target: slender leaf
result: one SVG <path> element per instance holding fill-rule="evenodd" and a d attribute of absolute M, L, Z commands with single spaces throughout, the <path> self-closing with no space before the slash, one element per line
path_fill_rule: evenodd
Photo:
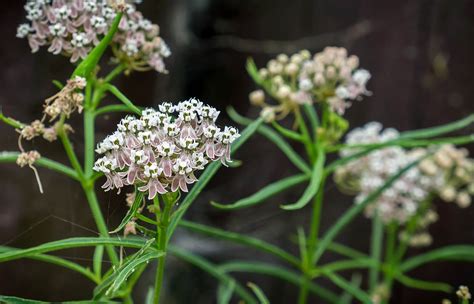
<path fill-rule="evenodd" d="M 329 271 L 326 275 L 333 283 L 345 291 L 349 292 L 363 303 L 372 304 L 372 301 L 369 295 L 356 286 L 346 281 L 345 279 L 338 275 L 330 272 Z"/>
<path fill-rule="evenodd" d="M 353 295 L 350 293 L 346 291 L 344 291 L 344 292 L 341 296 L 339 302 L 341 304 L 351 304 L 352 302 Z M 358 273 L 354 273 L 351 278 L 351 282 L 350 283 L 351 285 L 357 287 L 355 288 L 360 288 L 360 287 L 362 280 L 362 276 Z"/>
<path fill-rule="evenodd" d="M 89 270 L 85 268 L 80 265 L 62 258 L 50 255 L 40 254 L 37 254 L 26 257 L 26 258 L 39 261 L 45 262 L 66 268 L 77 272 L 83 275 L 94 282 L 98 284 L 98 278 Z M 17 251 L 20 249 L 4 246 L 0 246 L 0 253 L 13 252 Z"/>
<path fill-rule="evenodd" d="M 474 114 L 472 114 L 460 120 L 443 125 L 430 128 L 423 129 L 403 132 L 400 135 L 401 138 L 408 139 L 424 138 L 428 138 L 456 131 L 464 128 L 474 123 Z"/>
<path fill-rule="evenodd" d="M 11 304 L 47 304 L 48 302 L 39 301 L 26 299 L 17 297 L 9 296 L 0 296 L 0 303 Z"/>
<path fill-rule="evenodd" d="M 271 141 L 282 151 L 295 166 L 303 172 L 310 174 L 311 170 L 308 165 L 293 149 L 281 136 L 270 128 L 264 125 L 258 127 L 258 132 Z M 227 110 L 228 113 L 231 118 L 238 123 L 244 125 L 249 125 L 252 121 L 252 120 L 242 116 L 235 111 L 232 107 L 228 107 Z"/>
<path fill-rule="evenodd" d="M 260 85 L 262 82 L 262 80 L 259 74 L 258 70 L 254 61 L 250 56 L 247 60 L 246 68 L 248 73 L 254 81 L 255 83 Z"/>
<path fill-rule="evenodd" d="M 286 210 L 295 210 L 300 209 L 306 206 L 316 195 L 321 186 L 321 183 L 323 179 L 324 173 L 325 154 L 322 152 L 322 148 L 320 148 L 317 153 L 318 157 L 314 165 L 311 176 L 311 180 L 308 186 L 300 199 L 296 203 L 280 206 Z"/>
<path fill-rule="evenodd" d="M 370 247 L 371 253 L 371 258 L 376 262 L 374 266 L 370 268 L 369 273 L 369 290 L 372 291 L 374 290 L 378 283 L 379 275 L 379 262 L 381 259 L 381 254 L 383 242 L 383 223 L 380 216 L 376 212 L 372 220 L 371 249 Z"/>
<path fill-rule="evenodd" d="M 260 262 L 236 261 L 235 262 L 227 263 L 218 268 L 228 272 L 239 272 L 258 273 L 267 275 L 279 278 L 297 286 L 300 286 L 305 280 L 304 276 L 295 273 L 282 267 L 277 266 Z M 338 299 L 337 295 L 330 291 L 324 288 L 317 285 L 310 281 L 308 281 L 308 290 L 326 301 L 330 303 L 338 303 Z"/>
<path fill-rule="evenodd" d="M 111 245 L 135 248 L 141 248 L 146 242 L 140 238 L 127 238 L 123 239 L 119 238 L 89 237 L 77 237 L 45 243 L 38 246 L 25 249 L 20 249 L 2 253 L 0 253 L 0 262 L 4 262 L 22 258 L 30 258 L 35 255 L 38 254 L 65 249 L 83 247 L 92 247 L 100 245 Z"/>
<path fill-rule="evenodd" d="M 445 283 L 439 282 L 426 281 L 422 280 L 414 279 L 404 275 L 400 275 L 395 278 L 399 281 L 399 282 L 408 287 L 417 289 L 433 291 L 438 291 L 447 293 L 451 293 L 453 289 L 450 285 Z"/>
<path fill-rule="evenodd" d="M 304 110 L 309 119 L 311 127 L 313 134 L 314 137 L 316 137 L 317 129 L 319 126 L 319 119 L 317 115 L 316 111 L 313 105 L 305 104 L 303 107 Z"/>
<path fill-rule="evenodd" d="M 329 244 L 327 248 L 328 250 L 353 259 L 360 259 L 369 258 L 369 256 L 364 253 L 347 246 L 339 243 L 338 243 L 333 242 Z"/>
<path fill-rule="evenodd" d="M 74 71 L 72 76 L 79 76 L 89 78 L 90 75 L 97 66 L 102 56 L 103 55 L 118 29 L 123 13 L 119 12 L 115 18 L 108 32 L 100 42 L 77 67 Z"/>
<path fill-rule="evenodd" d="M 1 106 L 0 108 L 0 121 L 2 121 L 6 124 L 16 129 L 20 129 L 24 127 L 24 124 L 12 118 L 5 116 L 2 111 Z"/>
<path fill-rule="evenodd" d="M 42 157 L 36 161 L 35 164 L 42 167 L 52 170 L 65 175 L 75 180 L 79 180 L 78 174 L 71 168 L 58 162 L 49 159 L 44 157 Z M 18 152 L 0 152 L 0 163 L 16 163 L 17 157 L 18 159 L 19 154 Z"/>
<path fill-rule="evenodd" d="M 282 126 L 278 123 L 275 120 L 273 123 L 272 121 L 272 125 L 279 133 L 288 138 L 296 141 L 303 142 L 303 138 L 302 135 L 294 131 L 288 129 Z"/>
<path fill-rule="evenodd" d="M 109 105 L 101 107 L 94 111 L 94 114 L 96 117 L 104 114 L 110 114 L 108 113 L 118 112 L 135 113 L 135 111 L 131 109 L 127 106 L 122 104 L 112 104 L 114 105 Z"/>
<path fill-rule="evenodd" d="M 309 176 L 305 174 L 301 174 L 285 178 L 278 181 L 268 185 L 252 195 L 246 198 L 241 199 L 234 203 L 230 204 L 221 204 L 214 202 L 210 202 L 214 207 L 225 210 L 235 210 L 244 208 L 256 205 L 263 202 L 277 194 L 292 188 L 297 185 L 309 180 Z"/>
<path fill-rule="evenodd" d="M 229 281 L 231 282 L 223 283 L 219 284 L 218 290 L 217 293 L 217 303 L 220 304 L 229 304 L 232 298 L 233 292 L 234 294 L 235 285 L 235 281 Z"/>
<path fill-rule="evenodd" d="M 168 240 L 170 239 L 179 222 L 184 215 L 184 214 L 189 207 L 209 182 L 216 173 L 221 166 L 221 162 L 214 162 L 207 167 L 201 175 L 198 182 L 196 183 L 180 205 L 179 209 L 174 213 L 167 231 L 168 236 Z M 234 153 L 257 131 L 258 127 L 262 124 L 263 120 L 260 118 L 248 126 L 242 131 L 241 135 L 232 145 L 232 153 Z"/>
<path fill-rule="evenodd" d="M 251 282 L 248 282 L 247 285 L 254 293 L 259 301 L 260 304 L 269 304 L 270 302 L 260 287 L 255 284 Z"/>
<path fill-rule="evenodd" d="M 182 227 L 198 233 L 231 241 L 240 244 L 248 246 L 271 254 L 297 267 L 299 266 L 299 260 L 294 256 L 281 249 L 278 247 L 261 240 L 233 232 L 231 232 L 216 228 L 207 226 L 189 221 L 181 220 L 179 224 L 181 228 Z"/>
<path fill-rule="evenodd" d="M 418 255 L 408 259 L 400 265 L 400 272 L 407 272 L 418 267 L 428 263 L 440 261 L 463 261 L 474 262 L 474 246 L 470 245 L 455 245 L 453 246 L 449 246 L 436 249 L 423 254 Z"/>
<path fill-rule="evenodd" d="M 376 190 L 366 197 L 364 200 L 357 204 L 355 204 L 341 216 L 337 222 L 331 227 L 320 241 L 312 257 L 313 264 L 319 259 L 333 239 L 337 236 L 342 229 L 347 225 L 370 203 L 374 201 L 387 189 L 397 180 L 407 172 L 418 164 L 422 160 L 432 154 L 428 154 L 423 157 L 417 160 L 412 162 L 403 168 L 396 174 L 391 177 L 381 186 Z"/>
<path fill-rule="evenodd" d="M 213 264 L 201 257 L 173 246 L 168 247 L 170 253 L 178 258 L 196 266 L 197 267 L 205 271 L 220 281 L 226 284 L 231 284 L 232 281 L 235 285 L 235 292 L 246 301 L 246 303 L 252 304 L 256 304 L 254 297 L 241 285 L 237 282 L 230 276 Z"/>
<path fill-rule="evenodd" d="M 107 278 L 104 282 L 95 288 L 94 293 L 94 298 L 99 299 L 105 291 L 105 296 L 113 296 L 119 289 L 129 277 L 135 272 L 136 268 L 143 264 L 147 263 L 151 260 L 156 259 L 164 255 L 164 252 L 148 252 L 135 259 L 130 260 L 130 261 L 122 266 L 114 275 Z M 108 287 L 107 291 L 104 289 Z"/>
<path fill-rule="evenodd" d="M 117 228 L 110 232 L 110 234 L 119 232 L 120 231 L 125 227 L 127 223 L 129 223 L 135 216 L 135 215 L 142 204 L 144 193 L 140 191 L 135 191 L 135 199 L 131 207 L 130 208 L 127 212 L 125 216 L 122 220 L 120 224 Z"/>
<path fill-rule="evenodd" d="M 105 88 L 120 100 L 125 106 L 129 108 L 129 110 L 138 115 L 141 115 L 142 112 L 141 109 L 134 105 L 132 101 L 131 101 L 116 87 L 110 84 L 104 84 Z"/>
<path fill-rule="evenodd" d="M 104 246 L 97 246 L 94 251 L 93 260 L 93 269 L 95 274 L 99 277 L 101 277 L 102 271 L 102 262 L 104 250 Z"/>

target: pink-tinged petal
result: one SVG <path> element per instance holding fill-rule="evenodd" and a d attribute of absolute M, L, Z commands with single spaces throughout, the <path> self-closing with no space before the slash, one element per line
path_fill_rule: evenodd
<path fill-rule="evenodd" d="M 210 143 L 207 143 L 206 146 L 206 154 L 210 159 L 214 159 L 215 157 L 215 149 L 214 144 Z"/>
<path fill-rule="evenodd" d="M 167 193 L 167 191 L 163 186 L 160 181 L 157 180 L 155 184 L 156 184 L 156 186 L 158 193 L 163 194 Z"/>
<path fill-rule="evenodd" d="M 171 188 L 172 192 L 176 192 L 178 190 L 180 181 L 178 176 L 174 178 L 172 182 Z"/>
<path fill-rule="evenodd" d="M 134 183 L 137 176 L 138 170 L 135 168 L 131 168 L 128 174 L 127 179 L 128 184 L 131 185 Z"/>
<path fill-rule="evenodd" d="M 148 199 L 151 200 L 156 196 L 157 192 L 156 184 L 154 183 L 150 180 L 149 192 Z"/>
<path fill-rule="evenodd" d="M 183 192 L 188 192 L 187 184 L 184 178 L 180 178 L 179 180 L 179 184 L 180 188 Z"/>
<path fill-rule="evenodd" d="M 149 183 L 146 184 L 146 185 L 138 187 L 138 190 L 142 192 L 144 192 L 148 191 L 149 187 Z"/>

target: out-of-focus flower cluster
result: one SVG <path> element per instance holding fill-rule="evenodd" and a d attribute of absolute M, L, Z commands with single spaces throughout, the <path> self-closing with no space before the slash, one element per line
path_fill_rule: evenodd
<path fill-rule="evenodd" d="M 98 44 L 103 36 L 107 33 L 117 14 L 115 7 L 104 0 L 28 0 L 25 6 L 27 23 L 21 24 L 17 30 L 17 38 L 27 38 L 33 52 L 38 51 L 41 46 L 49 46 L 48 51 L 54 54 L 61 54 L 70 57 L 71 62 L 75 62 L 81 58 L 85 58 L 94 46 Z M 138 1 L 133 1 L 123 6 L 124 13 L 118 31 L 114 37 L 112 47 L 117 60 L 127 65 L 128 69 L 139 70 L 154 69 L 159 72 L 166 72 L 163 58 L 170 56 L 170 51 L 166 44 L 159 35 L 159 27 L 143 17 L 141 13 L 137 11 L 134 3 Z"/>
<path fill-rule="evenodd" d="M 164 103 L 159 106 L 159 110 L 149 109 L 144 110 L 140 118 L 128 116 L 121 120 L 116 131 L 97 146 L 96 152 L 106 155 L 96 161 L 94 170 L 104 173 L 107 179 L 103 187 L 107 191 L 113 189 L 120 189 L 127 185 L 136 185 L 141 192 L 148 192 L 148 198 L 152 199 L 158 194 L 163 194 L 169 192 L 188 191 L 188 184 L 193 184 L 197 179 L 194 172 L 204 169 L 209 162 L 219 160 L 224 164 L 230 161 L 231 144 L 240 136 L 237 129 L 226 126 L 223 130 L 216 126 L 215 122 L 220 112 L 213 108 L 195 99 L 190 99 L 174 105 L 170 103 Z"/>
<path fill-rule="evenodd" d="M 468 207 L 471 203 L 471 197 L 474 193 L 474 160 L 469 158 L 467 150 L 457 148 L 451 145 L 443 145 L 437 148 L 432 156 L 423 160 L 415 167 L 409 170 L 380 195 L 378 199 L 367 207 L 364 213 L 371 218 L 376 212 L 386 224 L 393 221 L 403 224 L 421 211 L 419 225 L 415 234 L 410 241 L 414 247 L 431 243 L 431 237 L 425 233 L 426 227 L 437 220 L 437 215 L 434 210 L 424 207 L 435 195 L 448 202 L 456 202 L 461 208 Z M 428 149 L 420 148 L 408 150 L 397 146 L 390 146 L 372 152 L 339 168 L 335 174 L 335 180 L 342 190 L 356 194 L 356 203 L 360 202 L 384 184 L 387 180 L 413 161 L 419 159 L 428 153 Z M 371 122 L 360 128 L 355 129 L 347 134 L 346 144 L 363 144 L 382 143 L 399 138 L 399 132 L 394 129 L 383 129 L 381 123 Z M 360 151 L 360 149 L 348 148 L 341 151 L 341 157 L 349 156 Z M 402 232 L 401 238 L 405 237 Z"/>
<path fill-rule="evenodd" d="M 354 55 L 348 56 L 346 48 L 326 47 L 323 51 L 311 56 L 310 51 L 304 50 L 289 57 L 283 54 L 277 56 L 277 58 L 269 61 L 266 67 L 258 71 L 261 84 L 269 96 L 278 101 L 279 105 L 270 105 L 265 102 L 265 91 L 259 90 L 250 93 L 249 98 L 252 104 L 262 107 L 261 115 L 268 121 L 282 118 L 302 104 L 312 104 L 318 102 L 328 106 L 334 112 L 342 116 L 353 100 L 360 100 L 365 95 L 369 95 L 366 85 L 371 76 L 367 70 L 359 69 L 359 58 Z"/>

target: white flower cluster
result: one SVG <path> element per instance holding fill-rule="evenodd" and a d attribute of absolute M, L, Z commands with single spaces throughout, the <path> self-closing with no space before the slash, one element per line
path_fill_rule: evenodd
<path fill-rule="evenodd" d="M 231 144 L 240 136 L 237 129 L 227 126 L 222 130 L 216 126 L 215 122 L 220 112 L 196 99 L 190 99 L 175 105 L 168 103 L 159 104 L 159 110 L 149 109 L 144 110 L 140 118 L 128 116 L 121 120 L 116 131 L 98 145 L 96 152 L 106 155 L 95 162 L 94 170 L 104 173 L 107 179 L 103 187 L 107 191 L 115 188 L 119 190 L 126 185 L 136 185 L 140 191 L 147 192 L 149 199 L 153 199 L 156 195 L 181 190 L 187 193 L 188 185 L 196 182 L 195 172 L 204 169 L 209 162 L 219 160 L 224 164 L 230 161 Z"/>
<path fill-rule="evenodd" d="M 442 145 L 433 156 L 424 160 L 417 166 L 409 170 L 396 181 L 373 203 L 368 206 L 365 211 L 367 216 L 371 217 L 376 212 L 386 223 L 396 221 L 402 224 L 407 222 L 419 209 L 422 203 L 429 199 L 433 195 L 439 195 L 444 201 L 456 201 L 460 207 L 468 207 L 471 201 L 470 194 L 474 194 L 474 160 L 467 158 L 467 151 L 450 145 Z M 418 159 L 427 153 L 427 149 L 415 149 L 409 150 L 396 146 L 392 146 L 373 151 L 365 156 L 347 164 L 336 171 L 335 179 L 342 189 L 349 190 L 357 194 L 355 201 L 360 202 L 385 183 L 388 179 L 410 163 Z M 382 130 L 382 124 L 372 121 L 361 128 L 357 128 L 347 134 L 346 144 L 382 143 L 397 138 L 400 134 L 394 129 L 388 129 Z M 341 156 L 348 156 L 360 151 L 357 149 L 346 149 L 341 151 Z"/>
<path fill-rule="evenodd" d="M 346 48 L 326 47 L 323 51 L 312 56 L 309 51 L 304 50 L 289 57 L 283 54 L 269 61 L 266 68 L 259 69 L 259 75 L 262 80 L 262 84 L 269 95 L 276 99 L 281 104 L 277 106 L 270 106 L 265 103 L 265 96 L 263 91 L 259 90 L 252 92 L 249 97 L 252 103 L 263 107 L 262 115 L 270 120 L 278 117 L 274 114 L 285 115 L 294 108 L 302 104 L 310 104 L 318 102 L 327 103 L 332 111 L 342 116 L 353 100 L 358 100 L 371 93 L 365 87 L 371 76 L 367 70 L 359 69 L 359 57 L 352 55 L 348 57 Z"/>
<path fill-rule="evenodd" d="M 33 52 L 38 51 L 40 46 L 49 45 L 48 51 L 54 54 L 62 54 L 70 57 L 71 62 L 75 62 L 81 58 L 85 58 L 94 46 L 98 44 L 103 36 L 107 33 L 117 14 L 115 9 L 105 0 L 28 0 L 25 6 L 28 22 L 20 25 L 17 30 L 17 38 L 27 38 Z M 159 72 L 166 72 L 163 58 L 170 56 L 170 51 L 166 44 L 159 36 L 159 27 L 148 20 L 135 8 L 136 1 L 132 1 L 125 5 L 124 15 L 119 26 L 119 30 L 114 37 L 112 48 L 116 59 L 127 64 L 129 69 L 142 70 L 152 68 Z"/>

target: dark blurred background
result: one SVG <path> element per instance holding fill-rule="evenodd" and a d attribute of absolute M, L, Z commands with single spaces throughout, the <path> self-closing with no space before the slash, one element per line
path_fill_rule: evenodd
<path fill-rule="evenodd" d="M 472 72 L 474 65 L 474 0 L 383 1 L 369 0 L 352 1 L 342 0 L 184 0 L 164 1 L 146 0 L 141 6 L 145 16 L 158 23 L 173 52 L 166 64 L 171 74 L 137 73 L 117 81 L 117 85 L 139 106 L 153 106 L 163 101 L 178 101 L 193 96 L 221 109 L 231 104 L 241 113 L 255 117 L 258 113 L 248 105 L 247 96 L 254 86 L 244 69 L 246 57 L 253 56 L 260 67 L 279 52 L 292 53 L 304 48 L 314 53 L 329 45 L 342 46 L 360 57 L 361 65 L 374 75 L 368 87 L 375 94 L 350 108 L 346 116 L 354 127 L 372 120 L 403 130 L 432 126 L 461 118 L 473 112 L 474 86 Z M 229 213 L 216 211 L 208 204 L 210 200 L 230 202 L 250 194 L 271 182 L 296 172 L 278 149 L 257 135 L 235 156 L 244 162 L 239 169 L 222 169 L 187 213 L 188 219 L 259 237 L 297 253 L 292 239 L 298 226 L 307 226 L 310 208 L 295 212 L 283 212 L 278 205 L 297 199 L 302 189 L 291 191 L 255 208 Z M 25 248 L 45 242 L 75 236 L 95 236 L 94 223 L 79 185 L 45 169 L 39 169 L 46 193 L 39 195 L 32 171 L 3 163 L 0 172 L 0 244 Z M 5 114 L 27 122 L 40 116 L 42 101 L 55 92 L 51 79 L 66 80 L 72 69 L 65 58 L 50 55 L 44 50 L 32 56 L 26 41 L 15 38 L 17 25 L 24 20 L 23 1 L 3 2 L 0 17 L 2 40 L 0 50 L 0 104 Z M 90 297 L 93 286 L 79 275 L 52 265 L 24 260 L 0 264 L 0 294 L 52 301 L 83 299 Z M 167 267 L 164 303 L 215 303 L 216 281 L 198 269 L 171 258 Z M 439 202 L 436 206 L 442 218 L 429 229 L 435 237 L 432 248 L 451 244 L 474 243 L 474 207 L 462 210 L 455 206 Z M 173 242 L 217 262 L 236 259 L 255 259 L 279 263 L 254 251 L 179 230 Z M 413 272 L 415 278 L 450 282 L 454 287 L 464 283 L 474 289 L 474 264 L 442 262 L 423 267 Z M 273 303 L 294 303 L 297 295 L 296 287 L 276 279 L 259 275 L 239 274 L 241 282 L 253 281 L 263 289 Z M 333 185 L 329 183 L 324 207 L 323 231 L 352 204 L 352 198 L 339 194 Z M 339 237 L 338 241 L 365 251 L 369 248 L 370 222 L 361 216 Z M 443 294 L 417 291 L 396 284 L 392 303 L 440 303 Z M 101 206 L 111 227 L 116 225 L 125 213 L 124 196 L 111 193 L 100 193 Z M 17 149 L 17 134 L 10 128 L 0 124 L 0 150 L 13 151 Z M 59 143 L 47 144 L 39 140 L 32 145 L 46 156 L 66 163 Z M 97 136 L 100 140 L 113 129 L 120 115 L 99 119 Z M 135 295 L 138 304 L 142 302 L 147 288 L 153 281 L 151 267 L 140 282 Z M 60 253 L 83 263 L 89 263 L 91 250 L 79 249 Z M 77 132 L 71 137 L 78 151 L 82 151 L 80 118 L 77 114 L 73 121 Z M 324 303 L 312 297 L 308 303 Z M 411 250 L 409 254 L 417 254 L 423 250 Z M 328 254 L 326 261 L 336 258 Z M 221 122 L 229 122 L 225 115 Z"/>

